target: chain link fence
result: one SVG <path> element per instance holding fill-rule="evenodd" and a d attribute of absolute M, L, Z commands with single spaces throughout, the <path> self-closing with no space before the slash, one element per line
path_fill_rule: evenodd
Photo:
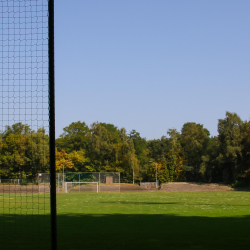
<path fill-rule="evenodd" d="M 65 193 L 67 188 L 67 193 L 72 192 L 95 192 L 97 191 L 95 183 L 98 183 L 98 192 L 120 192 L 120 172 L 80 172 L 78 173 L 57 173 L 56 176 L 57 193 Z M 46 192 L 46 187 L 49 186 L 50 180 L 50 174 L 46 173 L 39 173 L 38 176 L 38 189 Z M 72 184 L 66 184 L 70 182 Z"/>

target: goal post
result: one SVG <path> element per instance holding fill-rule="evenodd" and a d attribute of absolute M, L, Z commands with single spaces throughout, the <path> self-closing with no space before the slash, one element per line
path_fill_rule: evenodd
<path fill-rule="evenodd" d="M 98 192 L 120 192 L 120 173 L 118 172 L 68 172 L 66 173 L 57 173 L 56 176 L 56 189 L 57 193 L 65 193 L 66 183 L 65 185 L 66 182 L 83 183 L 85 182 L 94 183 L 98 182 Z M 40 190 L 41 191 L 45 190 L 50 183 L 50 174 L 48 173 L 39 173 L 37 178 Z M 84 191 L 84 187 L 81 187 L 82 183 L 79 187 L 80 191 Z M 76 190 L 73 191 L 76 192 Z"/>
<path fill-rule="evenodd" d="M 65 182 L 65 193 L 72 192 L 97 192 L 98 194 L 98 182 Z"/>

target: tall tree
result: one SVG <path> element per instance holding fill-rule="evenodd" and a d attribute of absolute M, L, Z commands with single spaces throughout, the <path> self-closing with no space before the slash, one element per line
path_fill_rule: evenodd
<path fill-rule="evenodd" d="M 44 128 L 38 128 L 37 132 L 31 130 L 30 127 L 21 123 L 16 123 L 11 126 L 7 126 L 5 130 L 2 134 L 1 143 L 0 150 L 1 148 L 0 160 L 1 164 L 1 168 L 0 170 L 2 178 L 36 178 L 38 172 L 46 172 L 48 169 L 49 145 L 49 138 L 46 133 Z"/>
<path fill-rule="evenodd" d="M 114 146 L 111 139 L 112 135 L 103 125 L 97 122 L 92 124 L 90 130 L 87 135 L 88 140 L 89 144 L 87 155 L 90 159 L 92 165 L 98 172 L 101 171 L 107 171 L 107 168 L 109 168 L 110 163 L 114 160 L 115 154 Z"/>
<path fill-rule="evenodd" d="M 241 128 L 242 138 L 241 143 L 242 149 L 241 153 L 242 153 L 241 167 L 239 173 L 240 177 L 245 180 L 248 185 L 250 185 L 250 121 L 246 121 L 242 123 Z"/>
<path fill-rule="evenodd" d="M 167 131 L 168 137 L 169 135 L 168 142 L 167 162 L 168 172 L 169 170 L 169 177 L 168 181 L 172 181 L 180 179 L 181 172 L 182 172 L 181 168 L 183 164 L 183 160 L 181 147 L 180 140 L 180 135 L 176 129 L 170 129 Z"/>
<path fill-rule="evenodd" d="M 136 156 L 140 163 L 139 165 L 140 179 L 144 178 L 147 173 L 147 170 L 149 166 L 148 162 L 149 162 L 148 156 L 148 152 L 147 143 L 146 139 L 141 137 L 139 132 L 132 130 L 129 135 L 129 138 L 133 140 L 134 147 Z"/>
<path fill-rule="evenodd" d="M 59 172 L 63 172 L 63 170 L 67 172 L 69 169 L 71 172 L 74 166 L 74 162 L 73 164 L 72 159 L 70 159 L 68 154 L 63 150 L 62 149 L 59 153 L 59 150 L 58 152 L 56 147 L 55 151 L 56 157 L 56 171 Z M 74 170 L 76 170 L 75 168 Z"/>
<path fill-rule="evenodd" d="M 166 181 L 169 181 L 169 171 L 167 161 L 167 155 L 169 148 L 168 142 L 168 138 L 165 137 L 167 136 L 162 136 L 161 139 L 153 140 L 147 142 L 148 150 L 149 150 L 148 157 L 151 163 L 152 162 L 153 162 L 160 166 L 163 166 L 165 170 L 165 171 L 161 172 L 163 173 L 167 176 L 163 177 L 166 178 Z M 152 174 L 150 174 L 148 176 L 148 180 L 146 181 L 154 181 L 154 179 L 149 178 L 152 177 Z M 152 166 L 155 166 L 151 164 L 150 169 L 151 173 L 152 173 Z"/>
<path fill-rule="evenodd" d="M 184 161 L 186 166 L 192 167 L 193 171 L 189 178 L 196 181 L 199 180 L 200 172 L 201 165 L 203 161 L 202 157 L 206 155 L 206 151 L 208 147 L 209 143 L 209 138 L 210 134 L 208 130 L 205 128 L 203 128 L 203 125 L 194 123 L 195 122 L 188 122 L 190 123 L 185 123 L 182 128 L 181 135 L 181 144 L 183 149 L 184 155 Z"/>
<path fill-rule="evenodd" d="M 226 112 L 226 117 L 223 119 L 219 119 L 218 124 L 218 134 L 219 132 L 218 138 L 220 143 L 219 148 L 219 154 L 218 159 L 220 167 L 222 174 L 223 181 L 227 183 L 233 183 L 236 179 L 240 161 L 242 155 L 241 146 L 242 137 L 241 132 L 242 121 L 239 116 L 235 113 Z"/>
<path fill-rule="evenodd" d="M 68 126 L 64 128 L 63 129 L 64 133 L 60 135 L 58 139 L 56 139 L 56 147 L 57 147 L 59 151 L 63 149 L 68 153 L 72 152 L 74 150 L 78 151 L 81 149 L 86 149 L 88 144 L 87 139 L 87 134 L 89 130 L 89 129 L 85 122 L 77 121 L 79 122 L 73 122 Z"/>

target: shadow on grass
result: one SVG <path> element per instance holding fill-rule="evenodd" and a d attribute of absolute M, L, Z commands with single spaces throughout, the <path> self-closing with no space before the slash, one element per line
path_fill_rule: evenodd
<path fill-rule="evenodd" d="M 161 202 L 163 203 L 155 202 L 127 202 L 121 201 L 123 202 L 116 201 L 118 202 L 112 201 L 108 202 L 100 202 L 98 203 L 115 204 L 123 204 L 140 205 L 142 204 L 147 205 L 169 205 L 178 204 L 183 205 L 183 202 L 171 202 L 173 203 L 167 202 Z M 188 205 L 203 206 L 220 206 L 218 207 L 223 206 L 221 207 L 228 206 L 234 206 L 232 207 L 239 206 L 250 206 L 250 205 L 239 205 L 231 204 L 233 205 L 229 204 L 205 204 L 207 203 L 203 204 L 198 203 L 196 204 L 190 204 Z"/>
<path fill-rule="evenodd" d="M 16 250 L 21 249 L 29 250 L 34 249 L 39 250 L 50 249 L 50 215 L 28 215 L 24 214 L 22 215 L 16 214 L 12 214 L 6 215 L 0 214 L 0 246 L 1 250 L 5 250 L 14 249 Z"/>
<path fill-rule="evenodd" d="M 250 187 L 237 187 L 239 188 L 235 188 L 231 191 L 237 191 L 246 192 L 250 192 Z"/>
<path fill-rule="evenodd" d="M 129 204 L 138 205 L 136 204 L 140 205 L 142 204 L 145 205 L 166 205 L 181 204 L 178 202 L 134 202 L 118 201 L 111 201 L 107 202 L 100 202 L 98 203 L 103 203 L 118 204 Z"/>
<path fill-rule="evenodd" d="M 176 249 L 227 250 L 233 249 L 242 250 L 249 249 L 250 245 L 250 238 L 249 234 L 250 222 L 250 216 L 234 217 L 188 217 L 172 215 L 116 214 L 111 215 L 99 214 L 92 215 L 70 214 L 65 214 L 57 216 L 58 224 L 58 250 L 65 250 L 85 249 L 90 250 L 112 250 L 169 249 L 171 250 Z M 49 220 L 49 216 L 43 215 L 38 216 L 34 215 L 16 216 L 18 215 L 10 215 L 8 216 L 0 216 L 0 222 L 5 221 L 1 225 L 1 249 L 36 249 L 48 249 L 50 234 L 48 226 Z M 37 217 L 39 217 L 40 224 Z"/>

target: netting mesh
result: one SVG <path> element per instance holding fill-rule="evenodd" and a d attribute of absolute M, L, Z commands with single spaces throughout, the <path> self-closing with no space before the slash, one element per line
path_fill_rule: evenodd
<path fill-rule="evenodd" d="M 0 23 L 1 30 L 0 38 L 1 82 L 0 93 L 1 97 L 0 106 L 1 113 L 0 122 L 0 211 L 1 228 L 1 249 L 50 249 L 50 193 L 38 189 L 37 173 L 49 171 L 49 140 L 48 131 L 49 127 L 48 86 L 48 0 L 0 0 Z"/>

